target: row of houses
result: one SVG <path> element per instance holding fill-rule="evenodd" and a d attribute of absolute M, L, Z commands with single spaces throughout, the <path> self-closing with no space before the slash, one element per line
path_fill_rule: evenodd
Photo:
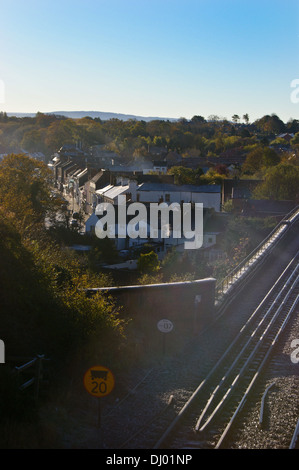
<path fill-rule="evenodd" d="M 62 158 L 62 154 L 56 154 L 50 165 L 52 169 L 57 187 L 63 194 L 74 201 L 73 207 L 80 208 L 86 216 L 85 233 L 93 233 L 99 218 L 95 211 L 97 206 L 102 202 L 108 202 L 117 207 L 120 196 L 125 196 L 127 206 L 135 202 L 143 203 L 147 208 L 151 204 L 164 202 L 168 204 L 177 203 L 181 204 L 190 203 L 194 208 L 194 203 L 203 203 L 204 212 L 209 211 L 219 214 L 221 213 L 221 185 L 178 185 L 174 183 L 174 176 L 167 174 L 167 166 L 162 162 L 153 162 L 155 171 L 151 171 L 145 161 L 141 166 L 139 161 L 126 166 L 114 165 L 103 168 L 91 164 L 83 157 L 79 150 L 78 154 Z M 168 240 L 162 239 L 161 234 L 153 240 L 150 236 L 150 231 L 148 226 L 147 237 L 143 239 L 115 239 L 116 246 L 119 251 L 128 250 L 149 242 L 156 246 L 157 251 L 166 251 L 170 245 L 175 245 L 179 250 L 183 250 L 185 241 L 184 236 L 180 239 L 172 239 Z M 211 246 L 216 243 L 217 232 L 204 232 L 204 247 Z"/>
<path fill-rule="evenodd" d="M 100 162 L 98 158 L 93 161 L 89 160 L 81 149 L 62 148 L 55 156 L 50 165 L 53 169 L 54 179 L 59 190 L 73 200 L 74 204 L 84 212 L 86 221 L 85 228 L 86 233 L 94 233 L 99 217 L 95 212 L 98 205 L 103 202 L 108 202 L 117 208 L 119 196 L 125 196 L 126 204 L 129 205 L 135 202 L 139 202 L 147 206 L 151 204 L 164 202 L 168 204 L 179 203 L 182 207 L 182 203 L 202 203 L 204 208 L 204 221 L 206 214 L 214 213 L 214 223 L 213 229 L 204 223 L 203 249 L 209 249 L 217 245 L 217 240 L 223 231 L 223 220 L 226 216 L 222 211 L 223 204 L 229 200 L 233 200 L 233 206 L 239 213 L 262 216 L 269 215 L 279 216 L 288 211 L 289 206 L 265 207 L 263 202 L 252 204 L 252 194 L 256 186 L 262 182 L 258 180 L 241 180 L 237 178 L 226 178 L 221 185 L 179 185 L 174 183 L 174 176 L 167 173 L 167 166 L 164 160 L 150 163 L 145 160 L 136 160 L 127 165 L 122 165 L 116 161 L 112 161 L 112 155 L 106 155 L 104 161 Z M 151 241 L 149 229 L 146 238 L 131 240 L 116 237 L 115 241 L 118 251 L 130 250 L 150 241 L 157 245 L 157 250 L 163 250 L 171 245 L 175 245 L 178 249 L 183 250 L 186 242 L 183 237 L 179 240 L 162 240 L 160 236 Z M 173 162 L 178 163 L 177 155 L 173 155 Z"/>
<path fill-rule="evenodd" d="M 125 194 L 128 202 L 139 202 L 148 204 L 165 202 L 169 204 L 176 203 L 182 204 L 185 203 L 202 203 L 206 209 L 214 209 L 215 212 L 220 212 L 221 206 L 221 185 L 180 185 L 162 182 L 152 182 L 146 181 L 139 184 L 136 180 L 120 177 L 118 184 L 114 185 L 109 184 L 103 188 L 96 191 L 96 204 L 103 202 L 109 202 L 113 204 L 117 204 L 118 197 Z"/>
<path fill-rule="evenodd" d="M 121 195 L 126 202 L 127 206 L 135 202 L 142 203 L 147 211 L 147 217 L 146 238 L 126 239 L 118 238 L 114 239 L 118 250 L 130 250 L 150 241 L 156 244 L 158 250 L 162 246 L 164 250 L 174 246 L 179 250 L 184 250 L 186 241 L 183 232 L 181 237 L 177 238 L 170 236 L 166 239 L 162 237 L 162 226 L 157 236 L 151 238 L 150 221 L 150 209 L 151 204 L 159 204 L 164 202 L 168 205 L 178 203 L 180 208 L 185 203 L 191 203 L 190 207 L 194 207 L 195 203 L 203 203 L 204 213 L 208 210 L 212 210 L 216 213 L 220 213 L 221 207 L 221 188 L 217 185 L 202 186 L 186 185 L 177 185 L 173 183 L 143 181 L 139 185 L 136 180 L 132 180 L 121 177 L 119 183 L 114 185 L 109 184 L 103 188 L 96 191 L 96 205 L 103 203 L 109 203 L 113 205 L 117 211 Z M 86 222 L 86 233 L 93 233 L 101 216 L 95 211 Z M 216 244 L 216 237 L 217 233 L 205 231 L 203 241 L 203 248 Z M 127 218 L 127 224 L 131 218 Z M 170 226 L 172 225 L 170 217 Z"/>

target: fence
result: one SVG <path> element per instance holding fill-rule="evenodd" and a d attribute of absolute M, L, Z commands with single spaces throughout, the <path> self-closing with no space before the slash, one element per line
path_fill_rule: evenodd
<path fill-rule="evenodd" d="M 44 355 L 37 355 L 36 357 L 23 365 L 15 367 L 13 371 L 16 374 L 21 377 L 21 375 L 26 371 L 33 369 L 33 376 L 24 382 L 19 386 L 20 392 L 32 386 L 34 390 L 34 398 L 37 402 L 39 395 L 40 384 L 42 379 L 43 373 L 43 361 L 46 360 Z"/>
<path fill-rule="evenodd" d="M 288 231 L 290 226 L 297 221 L 299 214 L 299 206 L 297 206 L 285 216 L 265 239 L 246 257 L 222 280 L 216 285 L 216 290 L 215 294 L 216 300 L 216 305 L 219 309 L 224 303 L 226 298 L 228 298 L 228 294 L 237 286 L 244 282 L 248 275 L 254 272 L 257 267 L 261 265 L 261 261 L 263 261 Z"/>

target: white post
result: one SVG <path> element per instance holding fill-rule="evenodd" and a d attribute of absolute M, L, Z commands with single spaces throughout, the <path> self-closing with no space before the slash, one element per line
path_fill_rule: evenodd
<path fill-rule="evenodd" d="M 5 362 L 5 346 L 3 341 L 1 339 L 0 342 L 0 363 L 4 364 Z"/>

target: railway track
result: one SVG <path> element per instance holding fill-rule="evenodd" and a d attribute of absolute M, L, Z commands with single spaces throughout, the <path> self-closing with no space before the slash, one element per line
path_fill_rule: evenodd
<path fill-rule="evenodd" d="M 219 448 L 224 447 L 229 438 L 230 431 L 236 423 L 240 412 L 253 390 L 254 386 L 294 311 L 299 301 L 299 251 L 298 251 L 273 286 L 254 311 L 225 352 L 208 374 L 195 390 L 155 444 L 153 448 Z"/>
<path fill-rule="evenodd" d="M 172 449 L 233 447 L 233 441 L 229 442 L 230 432 L 238 429 L 236 424 L 242 407 L 246 413 L 245 403 L 252 404 L 256 398 L 254 386 L 259 376 L 263 377 L 262 370 L 271 354 L 296 306 L 298 298 L 298 246 L 297 229 L 295 228 L 273 251 L 263 265 L 265 269 L 251 276 L 245 288 L 234 299 L 224 313 L 220 311 L 213 324 L 187 345 L 184 351 L 174 357 L 164 357 L 162 361 L 150 362 L 149 366 L 125 376 L 127 395 L 110 401 L 103 411 L 103 431 L 99 445 L 105 449 Z M 277 280 L 277 273 L 283 269 L 282 273 Z"/>

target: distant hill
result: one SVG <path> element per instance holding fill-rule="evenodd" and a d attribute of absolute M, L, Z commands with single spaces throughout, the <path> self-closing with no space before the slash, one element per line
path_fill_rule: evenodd
<path fill-rule="evenodd" d="M 43 113 L 46 114 L 53 114 L 63 116 L 74 119 L 78 119 L 83 118 L 88 116 L 92 118 L 99 118 L 104 121 L 112 119 L 118 119 L 124 121 L 131 119 L 136 120 L 142 120 L 148 122 L 154 120 L 176 121 L 177 119 L 173 118 L 151 117 L 147 117 L 132 115 L 95 111 L 54 111 L 50 113 Z M 23 117 L 35 117 L 36 113 L 9 113 L 8 111 L 7 116 L 14 116 L 22 118 Z"/>

